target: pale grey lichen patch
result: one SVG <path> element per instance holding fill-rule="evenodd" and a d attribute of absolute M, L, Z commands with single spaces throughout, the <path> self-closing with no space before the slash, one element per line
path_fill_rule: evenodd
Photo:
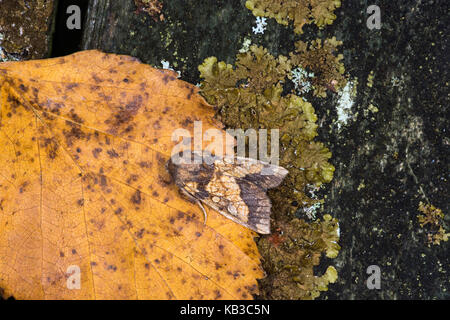
<path fill-rule="evenodd" d="M 390 82 L 392 87 L 402 87 L 405 83 L 405 81 L 402 75 L 400 78 L 394 75 L 392 75 Z"/>
<path fill-rule="evenodd" d="M 304 69 L 302 67 L 298 67 L 294 69 L 292 69 L 292 70 L 289 76 L 289 77 L 294 84 L 295 88 L 295 89 L 299 94 L 303 94 L 308 92 L 312 89 L 312 85 L 310 81 L 311 78 L 315 76 L 313 72 L 308 72 Z"/>
<path fill-rule="evenodd" d="M 336 107 L 338 118 L 336 122 L 339 130 L 344 124 L 345 126 L 352 117 L 352 107 L 354 103 L 354 99 L 356 95 L 356 86 L 354 81 L 348 81 L 344 88 L 339 92 L 339 96 L 338 103 Z"/>
<path fill-rule="evenodd" d="M 170 62 L 169 62 L 165 60 L 161 60 L 162 69 L 171 70 L 177 72 L 178 76 L 178 78 L 181 77 L 181 72 L 173 69 L 170 65 Z"/>
<path fill-rule="evenodd" d="M 7 53 L 5 49 L 2 47 L 2 43 L 5 37 L 3 33 L 0 32 L 0 62 L 12 61 L 16 61 L 19 60 L 19 59 Z"/>
<path fill-rule="evenodd" d="M 303 209 L 303 210 L 306 215 L 310 220 L 314 220 L 316 219 L 316 215 L 317 211 L 321 206 L 321 202 L 317 202 L 310 206 Z"/>
<path fill-rule="evenodd" d="M 251 43 L 252 43 L 251 40 L 252 39 L 246 38 L 245 37 L 242 45 L 242 47 L 239 51 L 239 53 L 244 53 L 248 51 L 249 51 Z"/>
<path fill-rule="evenodd" d="M 258 17 L 260 16 L 256 17 L 256 27 L 252 27 L 252 30 L 254 34 L 264 34 L 264 32 L 266 29 L 267 22 L 265 17 Z"/>

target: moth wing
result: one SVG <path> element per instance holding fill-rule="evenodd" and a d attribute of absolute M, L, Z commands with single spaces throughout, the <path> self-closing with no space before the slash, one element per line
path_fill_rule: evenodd
<path fill-rule="evenodd" d="M 271 202 L 267 195 L 265 190 L 250 181 L 238 178 L 233 182 L 234 186 L 225 185 L 226 193 L 221 188 L 217 191 L 210 191 L 210 197 L 200 200 L 205 204 L 219 212 L 228 218 L 253 230 L 261 234 L 270 234 L 270 224 Z"/>
<path fill-rule="evenodd" d="M 224 161 L 215 161 L 216 170 L 232 176 L 242 178 L 257 185 L 266 190 L 272 188 L 279 186 L 288 172 L 285 168 L 257 160 L 247 158 L 237 157 L 234 163 L 228 163 Z"/>
<path fill-rule="evenodd" d="M 279 185 L 288 172 L 287 170 L 281 167 L 257 160 L 237 157 L 236 161 L 231 162 L 227 162 L 226 159 L 213 158 L 211 162 L 212 166 L 204 164 L 196 172 L 195 177 L 190 177 L 191 181 L 186 180 L 179 184 L 185 191 L 208 206 L 219 212 L 228 218 L 250 229 L 262 234 L 270 234 L 270 224 L 271 202 L 266 193 L 267 189 L 275 187 Z M 202 177 L 201 171 L 209 172 L 208 177 Z"/>
<path fill-rule="evenodd" d="M 250 227 L 252 229 L 262 234 L 270 234 L 270 223 L 271 205 L 271 201 L 267 195 L 266 190 L 262 188 L 258 185 L 251 181 L 244 179 L 237 179 L 237 182 L 240 187 L 241 191 L 241 198 L 244 203 L 247 207 L 249 212 L 248 215 L 247 223 Z"/>
<path fill-rule="evenodd" d="M 268 176 L 263 180 L 255 178 L 253 174 L 248 174 L 243 177 L 237 177 L 221 172 L 220 174 L 216 174 L 213 180 L 208 184 L 207 189 L 210 196 L 202 200 L 209 206 L 218 211 L 230 219 L 247 227 L 261 234 L 270 234 L 270 224 L 271 202 L 266 193 L 268 185 L 278 185 L 280 181 L 273 183 L 267 183 Z"/>

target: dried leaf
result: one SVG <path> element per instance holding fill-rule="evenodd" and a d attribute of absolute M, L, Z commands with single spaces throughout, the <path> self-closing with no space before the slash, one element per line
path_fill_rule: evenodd
<path fill-rule="evenodd" d="M 23 62 L 0 63 L 0 138 L 1 144 L 0 165 L 3 169 L 0 175 L 0 285 L 6 297 L 12 295 L 20 299 L 250 299 L 257 290 L 256 279 L 262 277 L 257 249 L 253 240 L 256 234 L 209 209 L 206 226 L 200 208 L 181 197 L 164 167 L 176 142 L 171 142 L 171 133 L 178 128 L 184 128 L 192 132 L 195 119 L 203 122 L 203 130 L 217 126 L 213 121 L 213 109 L 198 94 L 195 86 L 177 79 L 173 72 L 154 69 L 128 56 L 120 56 L 93 51 L 87 51 L 60 58 Z M 69 271 L 71 266 L 79 266 L 81 273 L 81 289 L 70 290 L 66 284 L 73 278 Z"/>

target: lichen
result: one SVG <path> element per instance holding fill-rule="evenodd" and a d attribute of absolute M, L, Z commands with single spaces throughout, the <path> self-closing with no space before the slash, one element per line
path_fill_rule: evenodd
<path fill-rule="evenodd" d="M 333 23 L 336 18 L 335 14 L 333 13 L 336 8 L 340 7 L 340 0 L 248 0 L 246 3 L 246 7 L 256 16 L 275 18 L 278 23 L 284 25 L 288 25 L 291 20 L 294 25 L 294 31 L 297 33 L 303 33 L 302 27 L 306 24 L 314 23 L 320 28 Z"/>
<path fill-rule="evenodd" d="M 334 55 L 338 47 L 342 45 L 342 41 L 338 41 L 335 37 L 323 40 L 319 39 L 311 41 L 309 44 L 302 41 L 297 41 L 295 44 L 295 51 L 290 54 L 290 60 L 292 65 L 296 66 L 298 65 L 314 74 L 309 78 L 314 89 L 314 96 L 326 97 L 327 88 L 328 89 L 335 92 L 344 87 L 347 81 L 344 75 L 345 69 L 343 63 L 340 61 L 344 58 L 342 54 Z"/>
<path fill-rule="evenodd" d="M 418 214 L 418 220 L 421 227 L 427 229 L 427 239 L 428 245 L 434 244 L 439 245 L 441 241 L 448 241 L 450 233 L 447 233 L 444 227 L 443 222 L 444 215 L 441 209 L 437 208 L 431 204 L 425 204 L 421 202 L 419 204 L 418 210 L 424 214 Z"/>
<path fill-rule="evenodd" d="M 216 57 L 209 57 L 199 66 L 200 76 L 205 79 L 201 83 L 201 91 L 209 103 L 214 104 L 218 108 L 217 117 L 227 126 L 233 128 L 249 129 L 278 128 L 280 139 L 280 164 L 290 170 L 290 176 L 285 180 L 291 191 L 286 190 L 291 196 L 292 201 L 302 201 L 306 199 L 302 196 L 294 196 L 298 191 L 302 191 L 307 183 L 312 183 L 318 185 L 331 181 L 334 169 L 332 165 L 327 162 L 332 155 L 322 143 L 313 141 L 317 134 L 317 118 L 313 106 L 302 98 L 292 93 L 283 94 L 283 84 L 291 67 L 289 59 L 283 56 L 275 58 L 265 48 L 252 45 L 248 52 L 238 54 L 235 68 L 231 65 L 224 62 L 218 62 Z"/>
<path fill-rule="evenodd" d="M 330 258 L 335 258 L 341 248 L 337 243 L 339 239 L 339 228 L 337 220 L 327 214 L 322 218 L 310 223 L 296 218 L 287 223 L 277 223 L 276 231 L 269 237 L 261 238 L 258 245 L 267 256 L 263 263 L 265 269 L 271 270 L 269 276 L 261 281 L 263 285 L 271 287 L 270 292 L 265 291 L 263 298 L 268 299 L 313 299 L 319 296 L 320 291 L 326 291 L 329 283 L 334 283 L 337 278 L 337 270 L 330 265 L 322 276 L 314 276 L 314 267 L 318 265 L 323 254 Z"/>
<path fill-rule="evenodd" d="M 354 81 L 348 81 L 344 88 L 339 92 L 339 96 L 338 101 L 336 105 L 336 112 L 338 117 L 336 122 L 338 129 L 347 124 L 349 120 L 353 118 L 352 109 L 356 95 L 357 79 L 352 80 Z"/>
<path fill-rule="evenodd" d="M 308 72 L 304 69 L 302 67 L 298 67 L 294 69 L 293 69 L 289 75 L 288 76 L 294 84 L 295 90 L 301 94 L 303 94 L 307 93 L 312 89 L 312 85 L 310 79 L 314 77 L 314 73 L 310 72 Z"/>
<path fill-rule="evenodd" d="M 156 21 L 162 21 L 164 20 L 164 16 L 161 12 L 163 6 L 161 2 L 157 0 L 134 0 L 135 4 L 137 8 L 137 12 L 144 12 L 146 13 Z"/>
<path fill-rule="evenodd" d="M 266 18 L 262 17 L 257 17 L 256 22 L 256 27 L 252 27 L 252 32 L 255 34 L 264 34 L 264 33 L 266 29 L 267 21 L 266 23 Z"/>
<path fill-rule="evenodd" d="M 272 214 L 274 222 L 271 230 L 277 230 L 269 237 L 260 238 L 259 246 L 264 257 L 264 266 L 270 276 L 262 284 L 271 290 L 263 290 L 263 297 L 274 298 L 308 299 L 317 297 L 320 291 L 324 291 L 338 274 L 331 266 L 323 276 L 315 276 L 312 268 L 318 264 L 322 253 L 332 258 L 336 256 L 339 249 L 337 220 L 326 214 L 323 221 L 317 220 L 310 223 L 298 219 L 299 208 L 317 208 L 323 201 L 307 195 L 309 187 L 319 188 L 323 183 L 330 182 L 333 176 L 334 168 L 328 161 L 332 155 L 324 144 L 315 140 L 317 133 L 317 116 L 312 104 L 292 92 L 284 92 L 284 86 L 292 69 L 292 61 L 284 56 L 273 57 L 264 47 L 252 45 L 247 52 L 239 53 L 234 66 L 218 60 L 214 57 L 206 58 L 199 67 L 200 75 L 204 80 L 200 83 L 201 92 L 207 101 L 217 108 L 216 117 L 229 128 L 250 129 L 279 129 L 280 145 L 279 164 L 288 169 L 289 173 L 280 187 L 269 192 L 273 203 Z"/>
<path fill-rule="evenodd" d="M 16 61 L 20 60 L 20 56 L 14 55 L 15 54 L 10 54 L 4 51 L 2 47 L 0 45 L 0 62 L 12 61 Z"/>
<path fill-rule="evenodd" d="M 216 117 L 229 128 L 251 129 L 279 129 L 279 164 L 288 169 L 289 173 L 280 186 L 268 192 L 272 202 L 272 234 L 268 237 L 261 237 L 258 244 L 268 277 L 261 281 L 261 297 L 269 299 L 314 299 L 337 279 L 337 270 L 330 265 L 322 276 L 317 276 L 313 270 L 324 254 L 330 258 L 335 258 L 339 251 L 339 228 L 337 220 L 325 213 L 322 221 L 315 216 L 323 209 L 323 200 L 313 194 L 333 178 L 334 166 L 328 162 L 332 154 L 322 142 L 316 141 L 318 119 L 313 106 L 302 96 L 311 92 L 316 97 L 326 97 L 328 91 L 337 92 L 346 86 L 347 80 L 344 74 L 343 56 L 336 51 L 342 42 L 333 37 L 325 40 L 318 39 L 308 42 L 299 41 L 295 42 L 295 50 L 287 55 L 272 56 L 263 46 L 250 45 L 250 39 L 245 43 L 237 56 L 234 66 L 212 57 L 206 58 L 199 67 L 200 75 L 203 80 L 199 85 L 202 94 L 208 102 L 216 107 Z M 275 18 L 279 24 L 287 25 L 293 21 L 295 33 L 302 33 L 304 24 L 315 23 L 319 28 L 332 23 L 336 17 L 333 12 L 340 4 L 340 0 L 247 0 L 246 6 L 255 16 Z M 310 221 L 302 220 L 303 216 L 309 217 Z"/>

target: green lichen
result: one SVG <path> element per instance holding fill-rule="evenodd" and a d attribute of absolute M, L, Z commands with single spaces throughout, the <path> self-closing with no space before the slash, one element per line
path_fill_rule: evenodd
<path fill-rule="evenodd" d="M 343 63 L 340 61 L 344 58 L 342 54 L 335 55 L 338 46 L 342 45 L 342 41 L 337 41 L 335 37 L 323 40 L 319 39 L 315 40 L 308 44 L 302 41 L 296 41 L 295 46 L 296 50 L 290 54 L 290 60 L 292 65 L 298 65 L 314 74 L 314 77 L 311 78 L 311 82 L 313 86 L 315 96 L 326 97 L 327 88 L 335 92 L 344 87 L 347 81 L 344 75 L 345 69 Z"/>
<path fill-rule="evenodd" d="M 259 245 L 261 251 L 265 253 L 264 268 L 271 271 L 268 276 L 262 280 L 262 285 L 272 289 L 264 292 L 263 298 L 268 299 L 313 299 L 319 296 L 320 291 L 326 291 L 329 283 L 334 283 L 337 278 L 337 270 L 330 265 L 322 276 L 314 275 L 314 267 L 318 265 L 322 256 L 325 255 L 330 258 L 335 258 L 340 250 L 338 243 L 339 237 L 339 228 L 337 220 L 327 214 L 322 218 L 310 223 L 300 219 L 294 219 L 286 223 L 282 222 L 277 224 L 276 230 L 270 237 L 260 238 Z"/>
<path fill-rule="evenodd" d="M 423 213 L 417 216 L 418 220 L 421 227 L 428 229 L 427 237 L 428 245 L 434 244 L 439 246 L 441 241 L 448 241 L 450 234 L 446 232 L 443 221 L 444 215 L 441 209 L 437 208 L 431 204 L 425 204 L 420 201 L 418 210 Z"/>
<path fill-rule="evenodd" d="M 291 63 L 288 58 L 281 56 L 275 58 L 262 47 L 252 45 L 249 51 L 237 55 L 236 67 L 219 61 L 214 57 L 209 57 L 199 66 L 200 76 L 205 79 L 200 84 L 201 91 L 209 103 L 218 107 L 217 115 L 220 121 L 230 128 L 252 129 L 267 129 L 278 128 L 280 137 L 280 164 L 290 170 L 290 176 L 286 179 L 290 191 L 286 190 L 290 195 L 291 201 L 305 201 L 304 197 L 297 194 L 303 190 L 308 182 L 319 186 L 323 183 L 331 181 L 334 169 L 332 165 L 327 162 L 332 155 L 322 143 L 312 141 L 317 134 L 317 118 L 313 106 L 302 98 L 292 93 L 283 94 L 283 84 L 288 73 L 291 69 Z"/>
<path fill-rule="evenodd" d="M 252 129 L 279 129 L 280 145 L 280 165 L 288 169 L 289 173 L 280 187 L 269 192 L 273 203 L 272 214 L 274 221 L 272 229 L 277 231 L 270 237 L 260 238 L 259 246 L 264 258 L 264 267 L 270 276 L 262 282 L 263 286 L 271 290 L 262 290 L 265 298 L 313 299 L 337 278 L 337 272 L 331 266 L 323 276 L 314 276 L 313 267 L 318 265 L 322 253 L 333 259 L 339 250 L 337 221 L 326 214 L 323 221 L 317 220 L 310 223 L 297 219 L 298 208 L 310 208 L 323 202 L 307 195 L 307 189 L 312 186 L 318 188 L 324 183 L 330 182 L 333 176 L 334 168 L 328 161 L 332 155 L 324 144 L 315 140 L 317 133 L 317 116 L 312 105 L 296 94 L 282 91 L 293 65 L 292 60 L 284 56 L 273 57 L 264 47 L 252 45 L 248 51 L 237 55 L 235 66 L 218 61 L 216 57 L 208 57 L 199 67 L 200 75 L 204 79 L 200 84 L 201 92 L 208 102 L 217 108 L 216 117 L 229 128 Z"/>
<path fill-rule="evenodd" d="M 322 275 L 316 275 L 314 270 L 323 255 L 334 259 L 340 251 L 338 221 L 326 213 L 321 220 L 315 218 L 316 211 L 324 202 L 314 194 L 324 183 L 331 182 L 335 168 L 328 162 L 332 154 L 323 143 L 315 140 L 317 135 L 317 117 L 313 106 L 300 95 L 311 90 L 316 97 L 326 97 L 328 90 L 335 92 L 343 88 L 347 83 L 344 73 L 343 56 L 335 52 L 342 43 L 334 38 L 316 40 L 306 43 L 301 41 L 295 42 L 295 50 L 286 56 L 273 56 L 264 47 L 249 44 L 240 50 L 234 65 L 219 61 L 214 57 L 207 58 L 199 67 L 200 75 L 203 80 L 200 84 L 201 93 L 209 103 L 216 107 L 216 117 L 229 128 L 251 129 L 279 129 L 280 148 L 279 153 L 280 165 L 288 169 L 289 173 L 280 187 L 268 191 L 272 202 L 272 236 L 259 238 L 258 245 L 263 258 L 263 266 L 268 275 L 261 283 L 261 297 L 268 299 L 313 299 L 337 280 L 337 270 L 330 265 Z M 304 24 L 314 23 L 320 27 L 331 24 L 336 17 L 332 12 L 341 5 L 339 0 L 247 0 L 246 6 L 254 15 L 275 18 L 277 22 L 286 25 L 293 22 L 296 33 L 302 33 Z M 299 218 L 302 214 L 314 220 L 308 222 Z M 289 81 L 293 82 L 294 86 L 290 86 Z M 289 87 L 295 87 L 290 92 Z"/>
<path fill-rule="evenodd" d="M 336 8 L 340 7 L 340 0 L 248 0 L 246 3 L 246 7 L 256 16 L 275 18 L 278 23 L 284 25 L 288 25 L 291 20 L 294 25 L 294 31 L 297 33 L 303 33 L 302 27 L 306 24 L 314 23 L 320 28 L 333 23 L 336 18 L 335 14 L 333 13 Z"/>

